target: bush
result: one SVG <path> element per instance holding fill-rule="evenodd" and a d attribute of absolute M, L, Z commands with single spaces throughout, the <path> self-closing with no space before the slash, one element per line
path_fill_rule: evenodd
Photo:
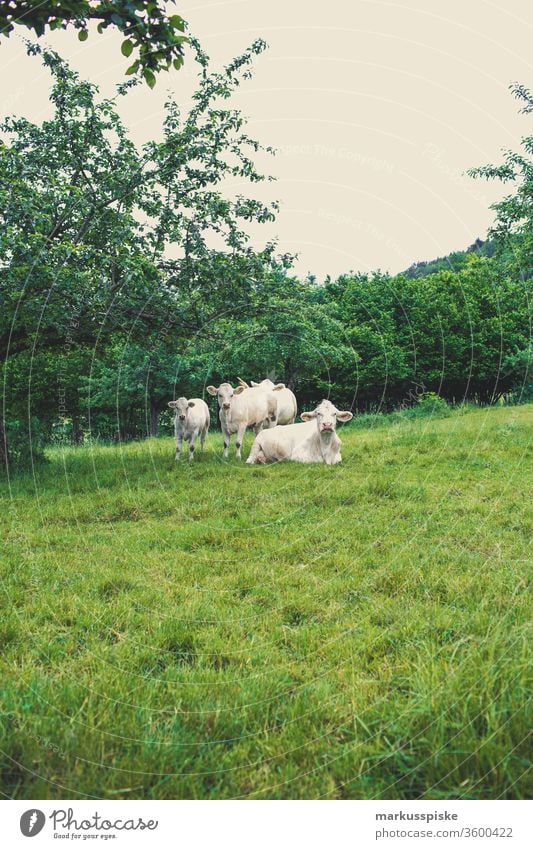
<path fill-rule="evenodd" d="M 514 380 L 513 388 L 506 398 L 507 403 L 515 404 L 526 403 L 530 403 L 533 399 L 533 382 L 531 374 L 532 370 L 532 364 L 531 349 L 518 350 L 506 357 L 503 363 L 502 371 L 507 376 L 511 376 Z"/>
<path fill-rule="evenodd" d="M 41 463 L 45 461 L 44 449 L 45 441 L 45 433 L 39 419 L 32 416 L 29 421 L 11 420 L 4 421 L 3 436 L 0 426 L 0 472 L 4 474 L 31 468 L 34 463 Z"/>
<path fill-rule="evenodd" d="M 425 392 L 418 397 L 416 404 L 404 411 L 403 416 L 409 418 L 416 418 L 426 416 L 436 416 L 441 417 L 450 415 L 451 410 L 447 402 L 436 393 L 432 392 Z"/>

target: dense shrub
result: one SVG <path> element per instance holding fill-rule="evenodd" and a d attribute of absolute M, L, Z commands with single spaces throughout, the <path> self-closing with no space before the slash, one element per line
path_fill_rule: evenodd
<path fill-rule="evenodd" d="M 31 468 L 34 463 L 40 463 L 45 459 L 44 450 L 46 435 L 42 428 L 41 423 L 37 417 L 32 416 L 30 420 L 8 420 L 4 422 L 3 431 L 0 427 L 0 469 L 5 473 L 10 474 L 17 471 Z"/>

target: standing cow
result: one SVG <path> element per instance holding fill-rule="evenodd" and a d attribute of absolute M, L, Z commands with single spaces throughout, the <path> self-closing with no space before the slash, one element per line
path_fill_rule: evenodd
<path fill-rule="evenodd" d="M 247 427 L 253 427 L 256 435 L 261 431 L 265 419 L 270 420 L 275 426 L 277 419 L 277 402 L 273 394 L 266 392 L 258 387 L 248 388 L 241 385 L 234 388 L 228 383 L 222 383 L 219 387 L 207 386 L 207 393 L 217 397 L 219 406 L 219 415 L 224 441 L 224 457 L 227 458 L 231 434 L 236 433 L 236 458 L 241 460 L 241 447 L 245 432 Z"/>
<path fill-rule="evenodd" d="M 176 460 L 180 459 L 183 440 L 189 444 L 189 461 L 193 460 L 196 438 L 200 437 L 202 451 L 210 423 L 210 415 L 208 407 L 203 399 L 195 398 L 188 400 L 183 396 L 175 401 L 169 402 L 168 406 L 175 411 Z"/>
<path fill-rule="evenodd" d="M 276 397 L 278 405 L 277 425 L 286 425 L 293 424 L 296 418 L 297 412 L 297 402 L 294 393 L 283 383 L 274 384 L 272 380 L 268 379 L 264 379 L 259 383 L 251 381 L 251 387 L 259 387 L 270 392 L 276 392 Z M 265 423 L 265 427 L 273 426 L 269 423 Z"/>
<path fill-rule="evenodd" d="M 247 463 L 251 464 L 271 461 L 290 460 L 306 463 L 325 463 L 331 466 L 342 461 L 340 451 L 341 441 L 335 432 L 337 421 L 346 422 L 352 419 L 353 415 L 350 411 L 339 411 L 329 400 L 324 400 L 311 412 L 304 412 L 301 416 L 303 423 L 275 427 L 261 432 L 256 436 Z"/>

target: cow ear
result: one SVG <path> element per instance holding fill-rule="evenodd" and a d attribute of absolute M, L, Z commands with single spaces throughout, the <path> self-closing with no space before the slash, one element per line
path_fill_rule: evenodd
<path fill-rule="evenodd" d="M 242 393 L 244 390 L 246 388 L 241 385 L 241 386 L 237 386 L 234 390 L 234 394 L 238 395 Z"/>
<path fill-rule="evenodd" d="M 337 411 L 336 417 L 338 421 L 343 422 L 347 422 L 351 420 L 353 418 L 353 414 L 349 411 Z"/>
<path fill-rule="evenodd" d="M 195 406 L 195 402 L 193 401 L 188 401 L 188 407 L 193 407 Z"/>
<path fill-rule="evenodd" d="M 173 402 L 168 402 L 168 406 L 171 408 L 175 409 L 177 406 L 177 401 L 171 401 Z"/>
<path fill-rule="evenodd" d="M 316 411 L 312 411 L 308 412 L 303 412 L 300 417 L 302 421 L 306 422 L 315 418 L 316 418 Z"/>
<path fill-rule="evenodd" d="M 274 386 L 272 391 L 279 391 L 285 389 L 286 387 L 284 383 L 279 383 Z"/>
<path fill-rule="evenodd" d="M 206 387 L 207 392 L 211 395 L 213 395 L 213 396 L 217 394 L 217 388 L 211 385 L 210 385 Z"/>

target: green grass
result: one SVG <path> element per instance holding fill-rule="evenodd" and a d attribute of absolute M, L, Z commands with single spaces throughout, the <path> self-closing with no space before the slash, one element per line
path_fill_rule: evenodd
<path fill-rule="evenodd" d="M 119 447 L 53 449 L 48 465 L 1 487 L 5 505 L 1 515 L 3 612 L 0 624 L 2 791 L 17 798 L 237 798 L 518 798 L 528 795 L 527 774 L 527 546 L 531 531 L 528 513 L 528 434 L 532 405 L 452 413 L 448 418 L 393 419 L 375 428 L 357 424 L 342 431 L 344 464 L 334 467 L 287 464 L 255 468 L 221 459 L 221 435 L 213 434 L 193 465 L 174 463 L 171 438 Z"/>

